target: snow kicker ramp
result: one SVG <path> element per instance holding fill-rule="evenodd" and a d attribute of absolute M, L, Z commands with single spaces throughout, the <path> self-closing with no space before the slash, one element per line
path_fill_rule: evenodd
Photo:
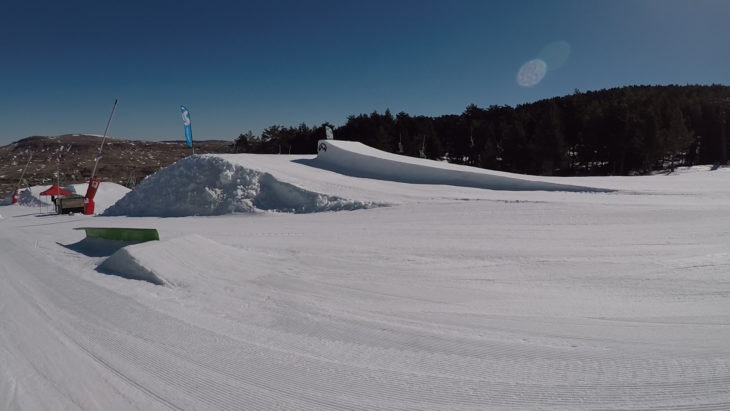
<path fill-rule="evenodd" d="M 263 264 L 264 257 L 239 249 L 218 243 L 205 237 L 193 234 L 166 241 L 131 245 L 121 248 L 99 265 L 97 269 L 101 272 L 129 279 L 146 281 L 158 285 L 173 287 L 190 287 L 196 284 L 204 283 L 208 285 L 218 280 L 231 283 L 235 280 L 240 281 L 253 278 L 256 274 L 247 269 L 253 264 Z M 230 267 L 241 267 L 232 273 Z"/>
<path fill-rule="evenodd" d="M 318 144 L 318 156 L 312 160 L 298 160 L 301 163 L 355 177 L 385 180 L 405 183 L 447 185 L 511 191 L 558 191 L 581 192 L 602 192 L 611 191 L 606 189 L 549 182 L 547 178 L 514 174 L 495 171 L 431 160 L 398 155 L 375 149 L 358 142 L 333 140 L 321 140 Z"/>

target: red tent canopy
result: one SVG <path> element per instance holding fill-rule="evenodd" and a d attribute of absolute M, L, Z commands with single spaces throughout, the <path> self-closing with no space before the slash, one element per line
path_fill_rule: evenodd
<path fill-rule="evenodd" d="M 69 191 L 59 187 L 55 182 L 51 187 L 44 191 L 39 194 L 39 195 L 46 196 L 48 196 L 71 195 L 73 193 Z"/>

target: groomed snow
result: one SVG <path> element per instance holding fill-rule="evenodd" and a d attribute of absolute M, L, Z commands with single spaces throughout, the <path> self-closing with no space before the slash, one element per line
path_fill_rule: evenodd
<path fill-rule="evenodd" d="M 184 218 L 39 214 L 37 206 L 0 206 L 0 366 L 0 410 L 323 409 L 525 410 L 642 409 L 723 410 L 730 409 L 730 283 L 727 272 L 730 265 L 730 169 L 701 167 L 648 177 L 545 178 L 506 175 L 510 178 L 616 191 L 510 191 L 438 184 L 410 184 L 397 175 L 389 180 L 345 175 L 317 164 L 314 156 L 197 156 L 177 163 L 202 174 L 199 178 L 170 167 L 156 177 L 177 194 L 167 193 L 150 177 L 161 201 L 149 191 L 137 201 L 151 205 L 187 193 L 195 201 L 211 189 L 219 194 L 184 211 Z M 134 244 L 84 239 L 83 226 L 157 228 L 162 241 Z M 287 207 L 259 207 L 256 194 L 238 197 L 226 178 L 255 191 L 266 174 L 270 184 L 296 193 L 273 202 Z M 289 213 L 311 203 L 316 196 L 349 204 L 389 205 L 336 212 Z M 112 186 L 97 193 L 97 203 L 112 203 L 125 195 Z M 229 204 L 250 200 L 252 208 L 230 214 Z M 211 204 L 223 204 L 224 214 L 210 217 Z M 177 215 L 161 206 L 159 216 Z"/>

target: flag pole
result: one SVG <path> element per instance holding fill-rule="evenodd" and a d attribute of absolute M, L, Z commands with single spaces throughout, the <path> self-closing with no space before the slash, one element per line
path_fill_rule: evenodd
<path fill-rule="evenodd" d="M 95 178 L 95 173 L 97 169 L 99 161 L 102 157 L 102 152 L 107 133 L 115 111 L 118 101 L 116 98 L 107 123 L 99 150 L 95 160 L 94 168 L 92 172 L 84 199 L 84 215 L 94 215 L 94 198 L 100 184 L 100 180 Z"/>
<path fill-rule="evenodd" d="M 16 184 L 16 189 L 18 189 L 19 188 L 21 184 L 25 173 L 27 169 L 32 158 L 32 151 L 29 156 L 28 160 L 25 167 L 24 168 L 17 185 Z"/>
<path fill-rule="evenodd" d="M 32 151 L 29 156 L 28 160 L 22 172 L 19 180 L 15 188 L 11 198 L 11 203 L 14 203 L 13 204 L 18 202 L 18 191 L 23 180 L 23 178 L 30 163 L 32 158 Z"/>
<path fill-rule="evenodd" d="M 101 144 L 97 155 L 95 159 L 95 163 L 94 168 L 91 175 L 90 181 L 94 178 L 98 163 L 101 158 L 104 144 L 107 135 L 108 129 L 113 117 L 118 101 L 118 99 L 115 99 L 113 107 L 110 116 L 106 125 Z"/>

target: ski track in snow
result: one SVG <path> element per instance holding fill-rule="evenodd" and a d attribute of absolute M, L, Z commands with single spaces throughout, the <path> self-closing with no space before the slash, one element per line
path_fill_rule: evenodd
<path fill-rule="evenodd" d="M 574 179 L 539 179 L 535 181 L 619 190 L 614 192 L 499 191 L 348 176 L 311 164 L 313 159 L 293 156 L 200 156 L 187 161 L 202 177 L 194 184 L 182 185 L 186 171 L 172 167 L 147 184 L 160 192 L 159 211 L 188 192 L 193 197 L 218 188 L 220 196 L 189 206 L 183 218 L 135 217 L 39 216 L 37 206 L 0 206 L 0 408 L 5 410 L 330 409 L 422 409 L 435 410 L 532 409 L 650 409 L 721 410 L 730 408 L 730 281 L 728 170 L 698 170 L 666 176 Z M 352 211 L 297 214 L 263 211 L 256 199 L 212 182 L 267 174 L 294 195 L 278 196 L 270 209 L 296 211 L 296 201 L 369 205 Z M 83 240 L 83 233 L 71 228 L 86 226 L 157 227 L 162 241 L 117 248 Z M 100 200 L 105 209 L 126 193 L 104 182 Z M 158 284 L 125 278 L 141 271 L 158 279 Z M 203 216 L 220 205 L 227 215 Z M 132 201 L 123 206 L 130 210 L 151 193 Z M 254 207 L 231 210 L 233 202 Z M 163 193 L 158 183 L 178 188 Z"/>

